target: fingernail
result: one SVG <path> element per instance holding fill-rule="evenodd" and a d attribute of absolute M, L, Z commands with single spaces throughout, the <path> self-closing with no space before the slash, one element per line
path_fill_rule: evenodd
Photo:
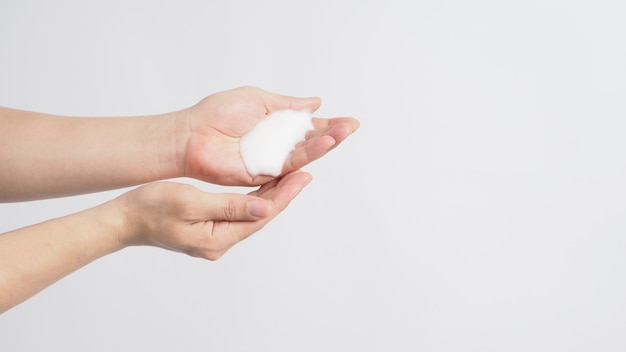
<path fill-rule="evenodd" d="M 249 214 L 255 217 L 266 217 L 268 214 L 268 207 L 265 201 L 259 200 L 250 200 L 247 205 L 247 209 Z"/>
<path fill-rule="evenodd" d="M 328 136 L 327 140 L 325 148 L 328 149 L 332 148 L 333 147 L 337 144 L 337 142 L 333 137 L 329 136 Z"/>

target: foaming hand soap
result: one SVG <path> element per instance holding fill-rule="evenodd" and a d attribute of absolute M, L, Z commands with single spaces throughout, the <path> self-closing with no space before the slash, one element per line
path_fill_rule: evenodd
<path fill-rule="evenodd" d="M 311 112 L 306 111 L 284 110 L 277 110 L 267 115 L 265 119 L 261 120 L 253 129 L 241 137 L 240 142 L 240 151 L 243 161 L 248 172 L 252 176 L 263 175 L 278 176 L 281 174 L 284 163 L 289 154 L 299 142 L 305 140 L 306 131 L 314 129 Z"/>

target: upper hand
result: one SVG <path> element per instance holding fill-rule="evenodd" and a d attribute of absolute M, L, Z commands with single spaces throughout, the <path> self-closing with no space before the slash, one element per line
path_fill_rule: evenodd
<path fill-rule="evenodd" d="M 320 98 L 298 98 L 279 95 L 253 87 L 243 87 L 210 95 L 179 115 L 178 129 L 181 133 L 176 154 L 183 175 L 217 184 L 244 186 L 260 185 L 271 181 L 275 177 L 264 175 L 253 177 L 247 172 L 239 150 L 239 138 L 252 129 L 262 119 L 271 112 L 284 109 L 316 111 L 321 104 Z M 340 143 L 359 127 L 359 123 L 355 118 L 313 118 L 314 130 L 308 132 L 305 140 L 298 144 L 286 159 L 281 175 L 297 170 L 322 156 Z"/>

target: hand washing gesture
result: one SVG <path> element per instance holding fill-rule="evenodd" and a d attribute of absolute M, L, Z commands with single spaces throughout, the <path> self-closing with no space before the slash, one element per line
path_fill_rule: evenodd
<path fill-rule="evenodd" d="M 317 98 L 297 98 L 278 95 L 252 87 L 243 87 L 208 96 L 190 108 L 153 116 L 106 117 L 96 118 L 61 116 L 0 107 L 0 202 L 22 201 L 73 195 L 144 184 L 110 201 L 83 211 L 5 233 L 0 235 L 0 313 L 19 303 L 63 277 L 94 260 L 130 245 L 151 245 L 208 259 L 217 259 L 235 244 L 251 235 L 280 213 L 311 179 L 311 175 L 298 169 L 319 158 L 343 141 L 360 126 L 354 118 L 311 118 L 309 114 L 317 110 L 322 102 Z M 293 122 L 291 115 L 275 120 L 276 113 L 283 110 L 305 112 L 303 123 L 299 128 L 300 135 L 287 144 L 283 156 L 279 155 L 276 172 L 250 172 L 250 154 L 259 161 L 258 152 L 276 139 L 275 130 Z M 177 177 L 188 177 L 223 185 L 262 186 L 248 195 L 207 193 L 189 185 L 170 182 L 152 182 Z M 265 138 L 248 143 L 249 137 L 259 135 Z M 268 121 L 279 122 L 267 129 Z"/>

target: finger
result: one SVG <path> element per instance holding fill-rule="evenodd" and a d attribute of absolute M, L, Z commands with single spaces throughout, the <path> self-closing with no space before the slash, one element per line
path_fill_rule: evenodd
<path fill-rule="evenodd" d="M 296 149 L 292 150 L 287 158 L 283 167 L 283 172 L 289 172 L 290 170 L 299 169 L 311 162 L 321 157 L 333 148 L 338 142 L 330 136 L 319 136 L 297 145 Z"/>
<path fill-rule="evenodd" d="M 253 197 L 248 195 L 234 194 L 210 194 L 206 193 L 206 198 L 202 203 L 206 205 L 202 215 L 206 220 L 241 221 L 252 221 L 262 219 L 271 215 L 271 204 L 265 199 L 258 197 Z"/>
<path fill-rule="evenodd" d="M 300 192 L 303 188 L 311 182 L 312 176 L 309 174 L 298 170 L 289 174 L 278 180 L 274 180 L 263 186 L 258 190 L 249 194 L 264 198 L 272 204 L 270 214 L 266 217 L 257 221 L 223 222 L 216 222 L 213 231 L 216 236 L 222 238 L 226 249 L 247 238 L 259 230 L 286 208 L 289 204 Z"/>
<path fill-rule="evenodd" d="M 347 136 L 355 132 L 360 127 L 360 123 L 357 119 L 348 117 L 338 117 L 334 118 L 313 118 L 314 130 L 307 132 L 307 139 L 322 135 L 329 135 L 336 139 L 339 142 L 343 141 Z"/>
<path fill-rule="evenodd" d="M 268 200 L 273 204 L 272 208 L 274 212 L 274 216 L 286 208 L 289 203 L 300 193 L 300 191 L 312 181 L 312 175 L 308 173 L 297 170 L 282 177 L 275 186 L 267 188 L 260 189 L 258 196 Z"/>
<path fill-rule="evenodd" d="M 314 118 L 315 130 L 307 132 L 306 140 L 298 144 L 294 150 L 290 154 L 285 163 L 283 170 L 286 172 L 292 170 L 301 168 L 307 164 L 321 157 L 334 148 L 343 141 L 351 134 L 359 128 L 359 124 L 358 120 L 351 118 L 338 118 L 328 119 Z"/>
<path fill-rule="evenodd" d="M 257 190 L 249 193 L 249 195 L 263 198 L 268 200 L 272 199 L 273 195 L 278 192 L 285 189 L 285 187 L 297 187 L 298 184 L 301 188 L 308 184 L 312 179 L 311 174 L 304 172 L 300 170 L 295 170 L 279 178 L 276 178 L 265 184 L 264 184 Z"/>

